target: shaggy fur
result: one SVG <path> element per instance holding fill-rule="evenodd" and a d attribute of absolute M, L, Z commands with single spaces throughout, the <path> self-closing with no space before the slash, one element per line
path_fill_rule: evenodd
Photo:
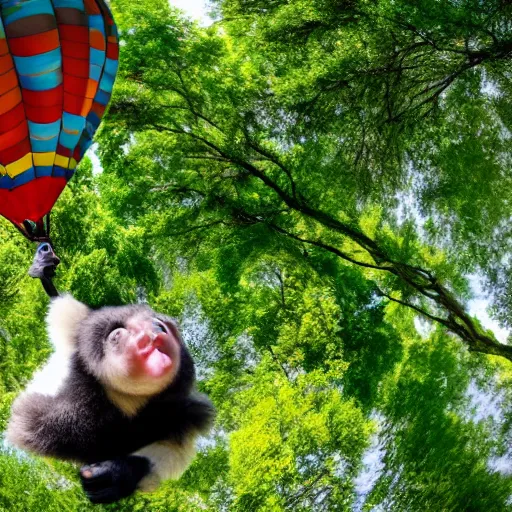
<path fill-rule="evenodd" d="M 213 406 L 207 398 L 194 390 L 195 374 L 194 363 L 177 330 L 176 325 L 171 319 L 158 315 L 145 306 L 131 306 L 91 310 L 68 295 L 53 301 L 48 316 L 48 331 L 56 350 L 46 367 L 35 375 L 34 380 L 13 404 L 11 417 L 7 431 L 7 439 L 14 445 L 37 454 L 90 464 L 136 455 L 129 460 L 137 462 L 137 484 L 146 489 L 152 488 L 163 479 L 179 477 L 191 462 L 194 454 L 196 437 L 209 429 L 214 415 Z M 137 390 L 120 391 L 109 387 L 102 380 L 97 368 L 105 368 L 105 341 L 109 332 L 137 314 L 151 314 L 168 324 L 180 342 L 180 365 L 174 380 L 165 388 L 150 396 L 138 396 Z M 147 474 L 140 470 L 140 458 L 149 461 Z M 126 458 L 123 463 L 116 466 L 117 473 L 126 471 Z"/>

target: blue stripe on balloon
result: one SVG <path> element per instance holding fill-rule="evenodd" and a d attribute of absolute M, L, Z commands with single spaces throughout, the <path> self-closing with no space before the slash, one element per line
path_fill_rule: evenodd
<path fill-rule="evenodd" d="M 80 153 L 80 158 L 84 158 L 83 157 L 91 146 L 92 145 L 92 141 L 89 141 L 89 142 L 82 147 L 81 146 Z"/>
<path fill-rule="evenodd" d="M 39 153 L 56 152 L 57 147 L 58 143 L 58 135 L 48 140 L 39 140 L 31 138 L 30 140 L 33 153 Z"/>
<path fill-rule="evenodd" d="M 110 99 L 111 95 L 108 93 L 102 90 L 98 90 L 94 100 L 102 105 L 107 105 Z"/>
<path fill-rule="evenodd" d="M 85 11 L 84 2 L 83 0 L 54 0 L 53 2 L 55 7 L 58 8 L 72 8 L 77 9 L 81 11 Z"/>
<path fill-rule="evenodd" d="M 60 126 L 61 122 L 58 120 L 52 123 L 36 123 L 28 120 L 28 125 L 31 138 L 42 139 L 46 139 L 55 137 L 59 134 Z"/>
<path fill-rule="evenodd" d="M 105 73 L 107 73 L 112 76 L 115 77 L 118 67 L 118 61 L 116 60 L 111 59 L 107 58 L 105 62 Z"/>
<path fill-rule="evenodd" d="M 90 63 L 95 65 L 102 66 L 104 65 L 106 52 L 103 50 L 99 50 L 91 47 L 90 52 Z"/>
<path fill-rule="evenodd" d="M 113 76 L 106 73 L 104 73 L 99 86 L 102 91 L 106 92 L 111 93 L 113 88 L 114 82 L 114 78 Z M 110 93 L 107 101 L 107 103 L 110 98 Z"/>
<path fill-rule="evenodd" d="M 93 65 L 91 64 L 89 68 L 89 78 L 99 82 L 101 77 L 102 71 L 102 67 L 97 65 Z"/>
<path fill-rule="evenodd" d="M 104 21 L 102 16 L 100 15 L 89 15 L 89 20 L 88 18 L 89 23 L 89 27 L 92 28 L 96 29 L 104 33 L 105 28 L 104 27 Z"/>
<path fill-rule="evenodd" d="M 20 83 L 22 88 L 34 91 L 43 91 L 55 88 L 62 83 L 63 80 L 62 71 L 59 69 L 48 73 L 37 76 L 24 76 L 20 75 Z"/>
<path fill-rule="evenodd" d="M 60 144 L 68 149 L 72 150 L 76 147 L 85 127 L 86 121 L 83 117 L 65 112 L 64 111 L 62 121 L 62 128 L 59 139 Z"/>
<path fill-rule="evenodd" d="M 90 112 L 87 118 L 86 125 L 86 129 L 88 134 L 90 138 L 92 138 L 101 121 L 97 114 L 93 112 Z"/>
<path fill-rule="evenodd" d="M 36 166 L 35 169 L 35 173 L 36 177 L 45 177 L 52 176 L 53 174 L 53 166 Z"/>
<path fill-rule="evenodd" d="M 15 177 L 16 178 L 12 178 L 7 175 L 0 178 L 0 188 L 5 189 L 11 189 L 25 184 L 29 182 L 35 178 L 35 172 L 32 166 L 31 168 Z"/>
<path fill-rule="evenodd" d="M 6 27 L 11 23 L 20 19 L 43 14 L 47 14 L 54 15 L 54 11 L 50 1 L 48 0 L 34 0 L 22 2 L 19 0 L 8 0 L 3 2 L 2 7 L 2 13 Z"/>
<path fill-rule="evenodd" d="M 66 178 L 67 177 L 68 169 L 63 168 L 59 166 L 54 166 L 53 169 L 53 176 L 56 177 L 62 177 Z"/>
<path fill-rule="evenodd" d="M 53 71 L 61 67 L 62 63 L 61 54 L 61 48 L 56 48 L 56 49 L 43 53 L 32 56 L 22 57 L 14 56 L 15 65 L 19 75 L 33 76 Z"/>
<path fill-rule="evenodd" d="M 58 120 L 53 123 L 35 123 L 28 120 L 28 125 L 30 136 L 32 151 L 37 153 L 54 152 L 57 150 L 58 138 L 61 126 L 61 121 Z"/>

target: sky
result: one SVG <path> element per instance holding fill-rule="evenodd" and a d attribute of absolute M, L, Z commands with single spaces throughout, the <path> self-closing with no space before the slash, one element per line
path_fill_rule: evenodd
<path fill-rule="evenodd" d="M 207 25 L 211 24 L 211 20 L 207 15 L 207 9 L 206 0 L 169 0 L 170 5 L 181 9 L 186 12 L 188 16 L 200 20 L 202 25 Z"/>

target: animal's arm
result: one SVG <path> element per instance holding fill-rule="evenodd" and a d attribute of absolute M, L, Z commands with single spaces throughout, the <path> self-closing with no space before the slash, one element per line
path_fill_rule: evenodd
<path fill-rule="evenodd" d="M 146 491 L 155 491 L 162 481 L 172 478 L 177 479 L 189 466 L 195 454 L 195 436 L 190 436 L 185 442 L 181 443 L 170 441 L 159 441 L 145 447 L 131 455 L 81 467 L 80 473 L 83 489 L 90 501 L 94 503 L 112 503 L 130 495 L 137 490 Z"/>
<path fill-rule="evenodd" d="M 76 349 L 76 341 L 77 327 L 81 321 L 89 315 L 90 311 L 88 307 L 75 299 L 70 295 L 63 295 L 56 298 L 52 299 L 46 321 L 49 338 L 57 352 L 69 355 Z"/>
<path fill-rule="evenodd" d="M 197 432 L 188 434 L 186 438 L 179 442 L 168 440 L 159 441 L 147 446 L 136 452 L 132 455 L 142 457 L 149 461 L 149 471 L 139 483 L 137 487 L 140 490 L 149 492 L 157 489 L 161 482 L 170 479 L 178 479 L 185 471 L 191 463 L 195 456 L 196 452 L 196 441 L 199 434 Z"/>
<path fill-rule="evenodd" d="M 44 456 L 54 456 L 63 450 L 60 442 L 68 438 L 69 429 L 65 422 L 59 421 L 59 417 L 54 412 L 58 405 L 56 398 L 49 395 L 25 391 L 15 401 L 12 407 L 11 414 L 6 433 L 7 440 L 18 448 Z"/>
<path fill-rule="evenodd" d="M 162 481 L 179 478 L 192 462 L 196 452 L 196 441 L 198 436 L 207 433 L 213 420 L 214 412 L 212 404 L 205 396 L 197 394 L 188 399 L 183 410 L 178 413 L 175 419 L 176 426 L 183 434 L 179 436 L 173 435 L 150 444 L 125 457 L 88 466 L 84 466 L 81 470 L 82 485 L 86 494 L 93 503 L 111 503 L 129 495 L 138 489 L 142 491 L 154 491 Z M 164 422 L 170 420 L 164 415 L 159 419 Z M 151 430 L 151 425 L 145 426 Z"/>
<path fill-rule="evenodd" d="M 88 454 L 95 448 L 97 437 L 91 429 L 90 424 L 82 420 L 80 410 L 72 401 L 63 399 L 61 395 L 52 396 L 31 392 L 23 392 L 15 401 L 12 407 L 11 415 L 8 425 L 6 435 L 8 441 L 19 448 L 43 456 L 49 456 L 69 460 L 83 460 L 84 454 Z"/>

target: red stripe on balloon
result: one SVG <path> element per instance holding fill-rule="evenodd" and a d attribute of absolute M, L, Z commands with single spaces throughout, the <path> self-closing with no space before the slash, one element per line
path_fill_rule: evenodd
<path fill-rule="evenodd" d="M 77 59 L 68 57 L 64 57 L 62 63 L 63 67 L 64 79 L 69 75 L 89 79 L 89 61 L 87 60 Z"/>
<path fill-rule="evenodd" d="M 84 94 L 87 89 L 88 79 L 72 76 L 65 75 L 64 80 L 64 91 L 68 93 L 75 94 Z"/>
<path fill-rule="evenodd" d="M 31 151 L 31 147 L 27 131 L 27 137 L 20 142 L 16 143 L 12 146 L 0 151 L 0 161 L 3 165 L 7 165 L 20 159 L 24 156 Z M 27 125 L 24 123 L 25 127 Z"/>
<path fill-rule="evenodd" d="M 62 99 L 63 87 L 64 86 L 60 85 L 52 89 L 41 91 L 37 91 L 23 90 L 23 99 L 25 104 L 42 107 L 60 105 L 62 104 Z"/>
<path fill-rule="evenodd" d="M 73 151 L 65 147 L 60 144 L 58 144 L 57 149 L 57 154 L 61 155 L 65 157 L 72 157 L 73 153 Z"/>
<path fill-rule="evenodd" d="M 28 119 L 33 122 L 38 123 L 52 123 L 58 120 L 62 117 L 62 106 L 59 104 L 54 106 L 44 107 L 37 107 L 25 104 L 25 111 Z"/>
<path fill-rule="evenodd" d="M 0 151 L 2 156 L 0 156 L 0 161 L 4 165 L 12 162 L 17 159 L 3 159 L 3 152 L 24 140 L 28 135 L 28 127 L 26 122 L 23 122 L 8 132 L 0 135 Z"/>
<path fill-rule="evenodd" d="M 9 39 L 9 45 L 12 55 L 23 57 L 38 55 L 44 53 L 57 49 L 59 46 L 59 35 L 57 29 L 46 32 L 20 37 L 13 37 Z"/>
<path fill-rule="evenodd" d="M 5 133 L 19 125 L 19 124 L 25 120 L 24 108 L 22 102 L 15 107 L 13 109 L 2 115 L 0 115 L 0 134 Z"/>
<path fill-rule="evenodd" d="M 0 214 L 17 224 L 22 224 L 27 219 L 36 222 L 42 218 L 50 211 L 52 207 L 65 187 L 67 182 L 65 178 L 45 177 L 41 177 L 33 180 L 12 190 L 0 189 Z"/>
<path fill-rule="evenodd" d="M 72 25 L 59 25 L 59 33 L 61 41 L 70 41 L 80 43 L 84 43 L 89 45 L 89 28 L 80 26 Z"/>
<path fill-rule="evenodd" d="M 107 48 L 107 58 L 114 60 L 118 60 L 119 56 L 119 48 L 117 44 L 112 43 L 108 43 Z"/>
<path fill-rule="evenodd" d="M 89 45 L 84 43 L 72 41 L 64 40 L 61 43 L 62 51 L 62 55 L 66 57 L 73 57 L 79 59 L 89 59 Z"/>

